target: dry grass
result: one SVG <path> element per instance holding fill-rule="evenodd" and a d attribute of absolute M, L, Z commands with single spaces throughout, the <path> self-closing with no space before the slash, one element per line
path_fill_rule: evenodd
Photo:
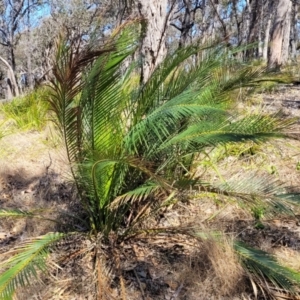
<path fill-rule="evenodd" d="M 177 266 L 178 270 L 181 270 L 180 276 L 180 280 L 186 288 L 186 299 L 197 299 L 197 294 L 199 299 L 225 299 L 240 299 L 239 297 L 243 292 L 245 293 L 247 285 L 244 271 L 238 262 L 238 259 L 232 247 L 232 241 L 224 238 L 223 237 L 221 242 L 213 238 L 209 238 L 202 241 L 192 255 L 183 263 Z M 178 299 L 184 299 L 183 297 Z"/>
<path fill-rule="evenodd" d="M 288 247 L 277 247 L 279 248 L 274 248 L 272 252 L 275 254 L 279 262 L 280 262 L 284 265 L 291 268 L 300 273 L 300 254 L 299 250 L 295 250 Z"/>

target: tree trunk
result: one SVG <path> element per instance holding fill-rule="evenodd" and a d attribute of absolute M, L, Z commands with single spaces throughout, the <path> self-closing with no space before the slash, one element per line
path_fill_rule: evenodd
<path fill-rule="evenodd" d="M 190 1 L 184 0 L 183 1 L 185 5 L 185 11 L 182 23 L 181 34 L 179 42 L 179 47 L 183 47 L 186 44 L 188 37 L 190 29 L 193 25 L 193 23 L 191 19 L 191 5 Z"/>
<path fill-rule="evenodd" d="M 14 72 L 12 68 L 6 60 L 0 56 L 0 61 L 6 66 L 7 70 L 7 99 L 10 99 L 15 96 L 19 96 L 19 92 L 18 85 L 17 85 Z"/>
<path fill-rule="evenodd" d="M 291 0 L 279 0 L 276 9 L 276 14 L 272 31 L 270 43 L 270 50 L 268 62 L 268 68 L 279 68 L 285 62 L 286 56 L 283 52 L 284 49 L 283 44 L 286 39 L 283 35 L 290 31 L 290 26 L 291 4 Z"/>
<path fill-rule="evenodd" d="M 266 61 L 268 60 L 268 56 L 269 40 L 270 35 L 271 23 L 272 19 L 271 14 L 268 13 L 267 25 L 266 26 L 264 42 L 263 49 L 263 60 Z"/>
<path fill-rule="evenodd" d="M 242 40 L 242 44 L 246 45 L 248 41 L 249 30 L 250 26 L 251 8 L 251 6 L 249 0 L 247 0 L 244 14 L 244 28 L 245 28 Z"/>
<path fill-rule="evenodd" d="M 249 16 L 249 20 L 248 23 L 249 29 L 247 39 L 247 44 L 252 44 L 258 40 L 260 32 L 259 24 L 260 26 L 259 16 L 260 18 L 262 6 L 260 5 L 259 0 L 251 0 L 253 1 L 248 1 L 247 5 L 248 5 Z M 254 49 L 254 47 L 246 51 L 246 56 L 249 58 L 257 57 L 258 52 L 256 46 Z"/>
<path fill-rule="evenodd" d="M 141 0 L 138 4 L 139 15 L 147 21 L 147 25 L 144 30 L 144 35 L 141 47 L 142 63 L 142 81 L 146 82 L 150 76 L 156 66 L 161 63 L 166 54 L 167 50 L 165 42 L 166 35 L 166 31 L 170 16 L 171 12 L 170 6 L 168 4 L 169 0 L 154 0 L 150 1 L 146 0 Z"/>
<path fill-rule="evenodd" d="M 264 22 L 265 7 L 264 2 L 263 4 L 261 0 L 260 2 L 261 7 L 260 10 L 259 22 L 258 39 L 258 55 L 259 59 L 261 59 L 263 58 L 264 42 L 263 38 Z"/>
<path fill-rule="evenodd" d="M 237 45 L 241 45 L 242 41 L 241 28 L 242 22 L 243 21 L 239 20 L 238 10 L 237 5 L 238 5 L 237 0 L 234 0 L 232 6 L 233 4 L 233 14 L 235 22 L 236 30 L 237 41 Z"/>
<path fill-rule="evenodd" d="M 30 90 L 34 89 L 33 88 L 33 76 L 32 72 L 31 53 L 31 40 L 32 40 L 30 24 L 30 10 L 28 10 L 27 13 L 27 27 L 28 31 L 27 33 L 28 37 L 27 44 L 28 49 L 27 50 L 27 71 L 28 85 Z M 28 0 L 28 8 L 30 5 L 30 0 Z"/>
<path fill-rule="evenodd" d="M 287 62 L 289 58 L 290 42 L 291 30 L 291 26 L 292 8 L 292 3 L 293 2 L 289 1 L 289 6 L 287 9 L 287 13 L 284 24 L 283 29 L 283 36 L 282 55 L 282 62 L 283 64 Z"/>
<path fill-rule="evenodd" d="M 297 3 L 293 3 L 292 16 L 291 34 L 291 57 L 292 59 L 296 59 L 297 53 L 297 42 L 298 38 L 297 33 L 297 27 L 298 11 L 298 7 L 299 7 Z"/>

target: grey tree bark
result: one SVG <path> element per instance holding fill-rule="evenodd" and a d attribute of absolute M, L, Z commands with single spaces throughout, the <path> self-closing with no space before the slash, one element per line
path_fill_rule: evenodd
<path fill-rule="evenodd" d="M 27 53 L 27 71 L 28 85 L 30 89 L 33 89 L 33 80 L 32 67 L 31 52 L 32 54 L 31 44 L 32 36 L 31 32 L 30 13 L 30 9 L 28 9 L 27 14 L 27 33 L 28 37 L 27 44 L 28 42 L 27 48 L 28 46 Z M 29 8 L 30 6 L 30 0 L 27 0 L 27 4 Z"/>
<path fill-rule="evenodd" d="M 293 3 L 292 12 L 292 18 L 291 23 L 292 21 L 291 28 L 291 58 L 294 59 L 296 58 L 297 52 L 297 43 L 298 39 L 297 30 L 297 21 L 299 14 L 299 5 L 295 2 Z"/>
<path fill-rule="evenodd" d="M 250 1 L 247 1 L 248 8 L 249 14 L 248 21 L 249 29 L 247 39 L 247 44 L 251 44 L 259 40 L 259 35 L 261 32 L 259 27 L 260 23 L 259 20 L 261 15 L 261 11 L 263 8 L 259 0 L 254 0 Z M 258 53 L 256 48 L 252 48 L 247 51 L 247 57 L 256 57 Z"/>
<path fill-rule="evenodd" d="M 142 67 L 142 81 L 146 82 L 156 66 L 161 63 L 166 54 L 167 50 L 165 41 L 166 37 L 166 32 L 167 28 L 173 9 L 173 5 L 169 6 L 169 0 L 154 0 L 150 1 L 146 0 L 142 0 L 138 2 L 138 7 L 139 15 L 146 20 L 147 24 L 144 29 L 143 40 L 141 45 Z"/>
<path fill-rule="evenodd" d="M 271 12 L 272 6 L 273 4 L 271 3 L 272 1 L 268 3 L 267 10 L 267 19 L 265 33 L 263 48 L 263 60 L 266 61 L 268 60 L 268 55 L 269 43 L 271 27 L 272 20 L 272 16 Z"/>
<path fill-rule="evenodd" d="M 283 41 L 282 50 L 281 61 L 282 63 L 286 63 L 287 62 L 289 58 L 290 46 L 291 28 L 292 9 L 292 1 L 289 1 L 287 9 L 286 17 L 283 26 Z"/>
<path fill-rule="evenodd" d="M 272 30 L 270 42 L 270 50 L 268 60 L 268 68 L 280 68 L 281 65 L 286 62 L 287 57 L 286 53 L 288 48 L 287 44 L 289 43 L 290 21 L 291 15 L 291 9 L 292 5 L 291 0 L 279 0 L 276 9 L 276 14 Z M 286 38 L 285 35 L 289 35 Z"/>

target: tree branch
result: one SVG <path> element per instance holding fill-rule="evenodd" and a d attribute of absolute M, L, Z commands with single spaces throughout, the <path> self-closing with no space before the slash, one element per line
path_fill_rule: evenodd
<path fill-rule="evenodd" d="M 183 31 L 183 28 L 178 27 L 175 23 L 170 23 L 170 25 L 174 27 L 181 32 Z"/>

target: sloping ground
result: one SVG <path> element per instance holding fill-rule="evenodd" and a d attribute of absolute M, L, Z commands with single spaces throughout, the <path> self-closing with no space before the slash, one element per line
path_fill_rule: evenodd
<path fill-rule="evenodd" d="M 255 299 L 251 286 L 236 261 L 236 257 L 227 243 L 222 247 L 211 240 L 199 242 L 175 230 L 154 235 L 147 233 L 120 244 L 108 245 L 102 248 L 103 264 L 98 271 L 104 275 L 95 279 L 93 256 L 90 250 L 93 242 L 79 236 L 63 243 L 52 255 L 53 263 L 49 276 L 44 278 L 44 284 L 40 283 L 21 293 L 20 299 L 96 299 L 96 281 L 100 287 L 103 299 L 162 300 L 237 299 Z M 4 137 L 0 141 L 0 208 L 18 208 L 22 210 L 40 209 L 43 216 L 58 220 L 63 216 L 54 211 L 79 211 L 63 148 L 53 141 L 50 133 L 46 131 L 41 133 L 35 132 L 20 133 Z M 219 230 L 273 253 L 286 265 L 300 271 L 300 221 L 298 217 L 270 218 L 262 219 L 263 226 L 257 227 L 251 213 L 245 213 L 234 203 L 226 201 L 221 197 L 212 197 L 183 194 L 181 200 L 160 214 L 148 220 L 155 227 L 171 227 L 175 228 L 179 225 L 187 231 L 191 227 L 199 227 L 199 234 L 207 232 L 207 228 Z M 221 148 L 210 154 L 210 162 L 218 172 L 204 172 L 208 163 L 203 157 L 197 166 L 199 174 L 203 174 L 207 180 L 218 180 L 232 176 L 241 176 L 258 168 L 258 173 L 277 179 L 298 190 L 300 186 L 300 141 L 293 139 L 277 141 L 262 146 L 250 145 L 246 152 L 244 147 L 238 155 L 236 149 L 227 148 L 226 156 Z M 24 239 L 61 229 L 59 224 L 48 221 L 39 222 L 30 218 L 26 220 L 16 219 L 0 219 L 0 253 L 3 253 Z M 276 111 L 281 108 L 285 115 L 300 116 L 300 92 L 299 88 L 284 87 L 269 95 L 257 95 L 253 107 L 245 106 L 247 110 L 252 109 Z M 298 135 L 299 128 L 295 128 L 294 136 Z"/>

